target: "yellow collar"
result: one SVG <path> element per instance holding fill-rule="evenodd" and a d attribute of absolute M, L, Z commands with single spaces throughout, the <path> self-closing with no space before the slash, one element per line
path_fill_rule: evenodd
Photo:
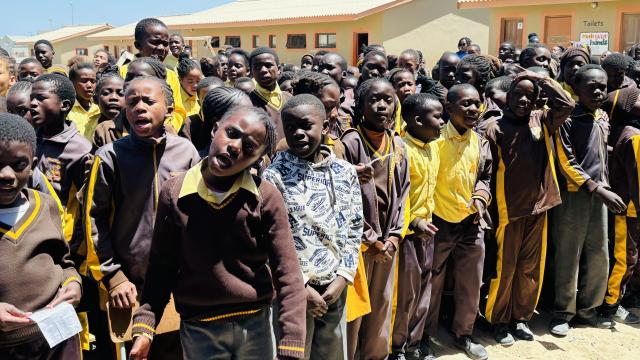
<path fill-rule="evenodd" d="M 181 96 L 184 102 L 186 100 L 192 102 L 197 102 L 197 95 L 192 95 L 188 94 L 180 85 Z"/>
<path fill-rule="evenodd" d="M 451 121 L 449 121 L 446 125 L 442 133 L 443 138 L 448 139 L 452 138 L 455 140 L 460 141 L 464 141 L 469 139 L 473 130 L 470 129 L 466 131 L 462 136 L 453 125 Z"/>
<path fill-rule="evenodd" d="M 277 110 L 281 110 L 279 109 L 283 106 L 282 92 L 278 84 L 276 83 L 273 92 L 260 86 L 254 78 L 253 80 L 256 91 L 260 96 Z"/>
<path fill-rule="evenodd" d="M 408 133 L 406 133 L 402 139 L 412 143 L 418 147 L 422 149 L 426 149 L 428 147 L 429 143 L 422 142 L 422 141 L 412 136 Z"/>
<path fill-rule="evenodd" d="M 179 197 L 180 198 L 196 193 L 204 200 L 210 203 L 218 205 L 224 203 L 227 198 L 242 189 L 249 191 L 257 197 L 259 196 L 259 191 L 252 176 L 248 170 L 243 171 L 238 177 L 230 189 L 224 193 L 221 197 L 213 195 L 212 193 L 206 185 L 202 175 L 202 167 L 207 165 L 207 159 L 205 158 L 186 172 L 182 186 L 180 190 Z"/>

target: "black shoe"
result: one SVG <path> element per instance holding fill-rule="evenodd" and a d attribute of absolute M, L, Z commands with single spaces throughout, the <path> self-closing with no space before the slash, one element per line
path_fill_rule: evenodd
<path fill-rule="evenodd" d="M 421 356 L 420 360 L 436 360 L 437 358 L 436 354 L 432 347 L 431 348 L 431 343 L 430 339 L 427 335 L 421 343 L 420 350 L 420 356 Z"/>
<path fill-rule="evenodd" d="M 391 354 L 388 359 L 391 360 L 406 360 L 405 355 L 404 353 L 393 353 L 395 354 Z"/>
<path fill-rule="evenodd" d="M 631 294 L 626 294 L 623 298 L 621 302 L 622 305 L 626 308 L 640 308 L 640 297 L 637 293 L 633 293 Z"/>
<path fill-rule="evenodd" d="M 529 328 L 527 322 L 523 321 L 517 321 L 514 325 L 512 330 L 514 335 L 519 339 L 521 340 L 528 341 L 533 341 L 534 339 L 534 335 L 530 329 Z"/>
<path fill-rule="evenodd" d="M 610 329 L 615 327 L 616 323 L 610 318 L 599 315 L 595 315 L 588 318 L 577 316 L 571 321 L 574 323 L 580 325 L 584 325 L 595 328 L 604 329 Z"/>
<path fill-rule="evenodd" d="M 494 338 L 499 345 L 506 346 L 510 346 L 514 344 L 515 340 L 512 335 L 509 331 L 508 327 L 504 324 L 496 324 L 494 327 Z"/>
<path fill-rule="evenodd" d="M 454 345 L 460 349 L 464 350 L 468 357 L 474 360 L 483 360 L 488 359 L 488 355 L 484 347 L 480 344 L 474 341 L 471 336 L 467 335 L 462 335 L 464 336 L 457 337 L 454 342 Z"/>
<path fill-rule="evenodd" d="M 406 351 L 404 355 L 406 360 L 421 360 L 422 356 L 421 355 L 421 351 L 418 349 L 417 349 L 410 351 Z"/>

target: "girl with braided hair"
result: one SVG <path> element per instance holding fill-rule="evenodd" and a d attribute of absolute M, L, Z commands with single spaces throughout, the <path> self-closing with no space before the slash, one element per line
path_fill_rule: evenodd
<path fill-rule="evenodd" d="M 180 81 L 182 103 L 187 113 L 188 116 L 200 113 L 200 106 L 198 100 L 197 87 L 203 76 L 200 65 L 197 61 L 190 59 L 186 53 L 182 53 L 179 58 L 176 68 Z"/>

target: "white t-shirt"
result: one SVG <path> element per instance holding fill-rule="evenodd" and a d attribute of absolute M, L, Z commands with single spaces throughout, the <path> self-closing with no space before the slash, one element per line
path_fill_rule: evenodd
<path fill-rule="evenodd" d="M 15 207 L 5 208 L 0 208 L 0 222 L 9 226 L 12 227 L 22 218 L 27 211 L 29 207 L 29 203 L 25 198 L 21 205 Z"/>

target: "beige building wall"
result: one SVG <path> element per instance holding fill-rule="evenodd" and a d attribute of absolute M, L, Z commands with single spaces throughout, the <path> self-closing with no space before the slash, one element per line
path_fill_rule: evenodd
<path fill-rule="evenodd" d="M 95 52 L 96 51 L 103 48 L 103 43 L 98 40 L 90 40 L 83 36 L 71 39 L 53 43 L 55 53 L 53 62 L 56 64 L 66 65 L 68 60 L 77 55 L 76 53 L 76 49 L 80 48 L 89 50 L 88 51 L 87 59 L 91 60 Z"/>

